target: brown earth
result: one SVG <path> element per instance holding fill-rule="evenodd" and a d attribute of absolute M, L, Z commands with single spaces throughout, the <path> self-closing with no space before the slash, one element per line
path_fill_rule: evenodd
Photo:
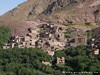
<path fill-rule="evenodd" d="M 59 22 L 70 21 L 77 23 L 78 22 L 96 22 L 100 21 L 100 1 L 98 0 L 29 0 L 21 4 L 17 7 L 3 15 L 2 18 L 8 18 L 22 20 L 32 20 L 37 19 L 46 20 L 50 20 L 55 22 Z"/>
<path fill-rule="evenodd" d="M 34 26 L 39 24 L 38 20 L 43 23 L 43 21 L 49 21 L 59 24 L 67 23 L 71 22 L 75 24 L 75 27 L 77 27 L 85 29 L 87 28 L 84 25 L 84 23 L 89 22 L 93 23 L 95 25 L 89 27 L 91 28 L 95 28 L 97 23 L 99 26 L 100 24 L 100 1 L 98 0 L 29 0 L 25 2 L 17 6 L 17 7 L 1 16 L 0 17 L 0 25 L 7 25 L 11 27 L 12 29 L 12 33 L 14 33 L 14 32 L 18 35 L 23 35 L 24 32 L 24 35 L 27 31 L 27 28 L 31 26 Z"/>
<path fill-rule="evenodd" d="M 11 20 L 5 19 L 7 20 L 0 20 L 0 25 L 3 26 L 1 25 L 9 26 L 11 29 L 11 34 L 14 35 L 23 36 L 27 34 L 28 32 L 28 28 L 31 27 L 32 27 L 43 24 L 44 23 L 46 22 L 41 22 L 37 21 L 33 22 L 35 21 L 26 21 L 22 20 L 22 21 L 17 20 L 13 20 L 9 19 Z"/>

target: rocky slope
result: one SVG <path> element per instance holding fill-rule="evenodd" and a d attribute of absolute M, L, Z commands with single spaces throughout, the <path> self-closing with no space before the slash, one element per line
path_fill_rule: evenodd
<path fill-rule="evenodd" d="M 98 0 L 29 0 L 25 2 L 19 5 L 19 6 L 8 12 L 2 16 L 0 17 L 5 19 L 9 18 L 7 19 L 11 18 L 9 19 L 27 20 L 31 20 L 32 21 L 38 19 L 47 21 L 49 20 L 57 23 L 70 22 L 76 23 L 85 22 L 99 22 L 100 20 L 100 1 Z"/>

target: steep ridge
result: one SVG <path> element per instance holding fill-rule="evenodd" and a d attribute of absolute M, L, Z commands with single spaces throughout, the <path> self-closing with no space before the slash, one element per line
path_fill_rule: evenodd
<path fill-rule="evenodd" d="M 7 18 L 22 20 L 37 20 L 35 19 L 46 20 L 44 21 L 48 20 L 56 22 L 60 23 L 58 22 L 61 22 L 62 23 L 66 21 L 72 21 L 73 23 L 82 22 L 96 22 L 100 21 L 100 1 L 98 0 L 29 0 L 25 2 L 19 5 L 19 6 L 8 12 L 3 15 L 2 18 L 6 18 L 7 20 Z"/>

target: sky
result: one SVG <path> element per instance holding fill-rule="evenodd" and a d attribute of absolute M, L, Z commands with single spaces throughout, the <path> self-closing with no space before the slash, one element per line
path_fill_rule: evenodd
<path fill-rule="evenodd" d="M 24 2 L 28 0 L 0 0 L 0 15 L 2 15 L 8 11 L 14 8 L 19 5 L 19 4 Z"/>

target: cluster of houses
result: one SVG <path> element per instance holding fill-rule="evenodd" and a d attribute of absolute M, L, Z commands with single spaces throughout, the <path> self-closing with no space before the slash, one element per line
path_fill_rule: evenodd
<path fill-rule="evenodd" d="M 32 27 L 28 28 L 29 33 L 24 36 L 16 36 L 16 35 L 11 37 L 10 41 L 3 46 L 3 49 L 12 48 L 16 47 L 17 46 L 19 48 L 41 48 L 45 51 L 43 52 L 46 52 L 53 57 L 55 53 L 55 50 L 63 50 L 64 48 L 71 47 L 76 47 L 80 45 L 87 45 L 87 36 L 86 32 L 80 29 L 75 29 L 75 31 L 71 33 L 71 35 L 70 39 L 65 38 L 64 31 L 65 33 L 65 28 L 64 30 L 61 26 L 57 26 L 53 24 L 42 24 L 35 27 Z M 57 64 L 65 64 L 65 59 L 64 57 L 58 58 L 60 57 L 55 58 L 57 59 Z M 99 53 L 99 49 L 97 48 L 98 47 L 92 44 L 92 50 L 93 50 L 95 55 L 98 55 Z M 41 63 L 48 65 L 52 66 L 51 65 L 51 63 L 49 62 L 44 61 Z M 92 41 L 94 41 L 93 38 Z"/>
<path fill-rule="evenodd" d="M 14 48 L 16 46 L 19 48 L 31 48 L 29 47 L 34 48 L 41 48 L 50 55 L 53 56 L 54 54 L 54 50 L 61 50 L 65 48 L 66 43 L 66 39 L 64 37 L 64 33 L 63 35 L 64 31 L 62 27 L 55 26 L 54 24 L 43 24 L 41 25 L 40 25 L 36 27 L 32 27 L 28 28 L 29 33 L 27 35 L 23 36 L 13 36 L 7 44 L 6 43 L 4 47 L 3 45 L 3 49 L 12 48 Z"/>
<path fill-rule="evenodd" d="M 28 31 L 29 29 L 29 33 L 25 36 L 12 36 L 9 42 L 4 46 L 3 45 L 3 49 L 12 48 L 14 48 L 16 46 L 19 48 L 31 48 L 29 47 L 35 48 L 35 43 L 38 39 L 38 37 L 39 33 L 38 33 L 36 28 L 29 28 Z"/>
<path fill-rule="evenodd" d="M 62 28 L 62 27 L 55 26 L 54 24 L 44 24 L 38 27 L 43 31 L 41 33 L 40 31 L 39 38 L 36 43 L 36 47 L 42 48 L 42 49 L 46 51 L 55 50 L 60 50 L 64 49 L 66 43 L 66 39 L 64 37 L 64 33 L 63 35 L 64 31 Z"/>

